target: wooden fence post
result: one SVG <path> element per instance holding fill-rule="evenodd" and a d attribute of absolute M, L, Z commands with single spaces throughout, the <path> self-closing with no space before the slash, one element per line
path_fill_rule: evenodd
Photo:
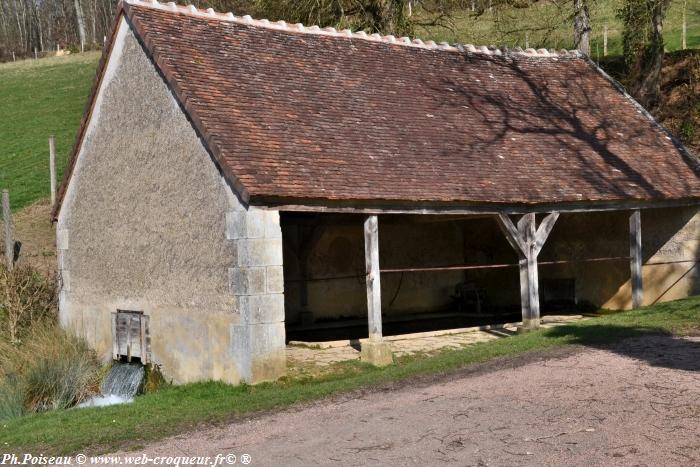
<path fill-rule="evenodd" d="M 687 47 L 687 0 L 684 0 L 683 4 L 682 17 L 682 28 L 681 47 L 684 51 Z"/>
<path fill-rule="evenodd" d="M 14 247 L 11 215 L 9 193 L 7 189 L 2 191 L 2 212 L 4 223 L 5 247 L 6 264 L 8 269 L 12 270 L 13 266 L 14 252 Z"/>
<path fill-rule="evenodd" d="M 55 138 L 53 134 L 49 138 L 49 160 L 50 184 L 51 206 L 54 207 L 56 200 L 56 179 L 55 156 Z"/>
<path fill-rule="evenodd" d="M 608 27 L 606 24 L 604 27 L 603 35 L 604 33 L 603 42 L 603 53 L 604 57 L 606 57 L 608 53 Z"/>

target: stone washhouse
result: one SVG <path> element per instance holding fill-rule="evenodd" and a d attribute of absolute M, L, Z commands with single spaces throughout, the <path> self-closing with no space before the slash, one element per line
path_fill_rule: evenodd
<path fill-rule="evenodd" d="M 60 278 L 59 306 L 61 326 L 87 339 L 104 359 L 125 358 L 155 363 L 177 383 L 207 380 L 255 383 L 280 377 L 286 371 L 286 342 L 293 336 L 363 338 L 361 358 L 378 366 L 392 361 L 391 347 L 383 336 L 451 326 L 520 320 L 524 329 L 537 328 L 541 314 L 553 309 L 591 307 L 626 309 L 699 293 L 700 183 L 698 161 L 591 60 L 574 51 L 504 49 L 456 45 L 253 19 L 185 6 L 130 0 L 120 4 L 54 210 Z"/>

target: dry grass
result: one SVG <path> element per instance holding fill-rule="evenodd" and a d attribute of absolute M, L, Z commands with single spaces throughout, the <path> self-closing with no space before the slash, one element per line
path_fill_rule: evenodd
<path fill-rule="evenodd" d="M 82 339 L 69 335 L 56 324 L 56 281 L 54 276 L 48 276 L 26 263 L 18 265 L 11 271 L 0 265 L 0 419 L 9 419 L 29 413 L 70 407 L 81 402 L 98 391 L 99 371 L 99 362 L 95 354 Z"/>
<path fill-rule="evenodd" d="M 56 281 L 54 275 L 46 276 L 27 264 L 20 264 L 11 270 L 4 266 L 0 266 L 0 331 L 4 339 L 11 344 L 19 344 L 22 337 L 35 323 L 54 319 L 56 314 Z"/>
<path fill-rule="evenodd" d="M 44 320 L 33 325 L 20 345 L 0 340 L 0 420 L 12 418 L 25 414 L 72 407 L 99 392 L 100 365 L 97 356 L 82 339 L 69 335 L 53 322 Z"/>

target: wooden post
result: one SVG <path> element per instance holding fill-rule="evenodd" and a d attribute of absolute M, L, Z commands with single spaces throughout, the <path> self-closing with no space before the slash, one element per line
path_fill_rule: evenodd
<path fill-rule="evenodd" d="M 119 356 L 119 349 L 117 329 L 118 312 L 111 312 L 112 320 L 112 338 L 113 348 L 112 353 L 113 351 L 112 360 L 118 360 Z"/>
<path fill-rule="evenodd" d="M 631 276 L 632 298 L 632 305 L 634 309 L 641 307 L 643 303 L 642 257 L 641 219 L 640 210 L 634 210 L 630 216 L 629 220 L 630 230 L 630 260 Z"/>
<path fill-rule="evenodd" d="M 16 61 L 16 58 L 14 50 L 12 53 L 13 62 Z"/>
<path fill-rule="evenodd" d="M 381 302 L 381 293 L 379 263 L 378 222 L 378 217 L 375 215 L 369 215 L 364 222 L 365 254 L 366 264 L 366 281 L 368 312 L 369 339 L 375 341 L 382 341 Z"/>
<path fill-rule="evenodd" d="M 684 0 L 683 4 L 682 17 L 681 47 L 684 51 L 687 47 L 687 0 Z"/>
<path fill-rule="evenodd" d="M 56 179 L 55 156 L 55 138 L 53 134 L 49 138 L 49 160 L 50 184 L 51 206 L 54 207 L 56 200 Z"/>
<path fill-rule="evenodd" d="M 606 24 L 604 27 L 603 35 L 604 33 L 603 40 L 603 57 L 607 56 L 608 52 L 608 27 Z"/>
<path fill-rule="evenodd" d="M 524 214 L 515 226 L 507 214 L 499 214 L 497 220 L 508 241 L 518 254 L 519 258 L 521 290 L 521 304 L 523 324 L 523 329 L 534 329 L 539 327 L 540 318 L 539 299 L 539 286 L 537 258 L 559 215 L 558 211 L 547 215 L 537 228 L 535 213 Z"/>
<path fill-rule="evenodd" d="M 520 265 L 521 285 L 524 276 L 526 287 L 521 286 L 521 296 L 523 317 L 523 326 L 526 328 L 536 328 L 539 324 L 540 313 L 539 310 L 539 296 L 537 255 L 533 251 L 536 232 L 536 219 L 534 213 L 524 214 L 517 224 L 518 231 L 523 242 L 523 248 L 525 256 L 520 259 Z M 526 301 L 522 301 L 523 297 Z"/>
<path fill-rule="evenodd" d="M 36 60 L 38 58 L 38 54 L 37 49 L 38 48 L 34 47 L 34 59 Z"/>
<path fill-rule="evenodd" d="M 393 360 L 391 349 L 388 343 L 383 341 L 382 335 L 381 292 L 379 258 L 378 219 L 377 215 L 369 215 L 364 222 L 365 256 L 366 262 L 366 285 L 367 293 L 369 340 L 361 343 L 361 360 L 377 366 L 383 366 L 391 364 Z"/>
<path fill-rule="evenodd" d="M 2 212 L 4 223 L 5 249 L 6 263 L 8 269 L 12 270 L 13 266 L 14 252 L 14 247 L 10 206 L 9 191 L 6 189 L 2 191 Z"/>

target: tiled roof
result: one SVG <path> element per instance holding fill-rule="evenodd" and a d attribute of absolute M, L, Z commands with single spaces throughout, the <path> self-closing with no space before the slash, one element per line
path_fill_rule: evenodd
<path fill-rule="evenodd" d="M 391 205 L 510 205 L 700 199 L 700 171 L 696 160 L 592 62 L 576 52 L 459 46 L 273 22 L 160 3 L 135 0 L 122 4 L 122 11 L 202 136 L 214 158 L 245 199 L 254 204 Z"/>

